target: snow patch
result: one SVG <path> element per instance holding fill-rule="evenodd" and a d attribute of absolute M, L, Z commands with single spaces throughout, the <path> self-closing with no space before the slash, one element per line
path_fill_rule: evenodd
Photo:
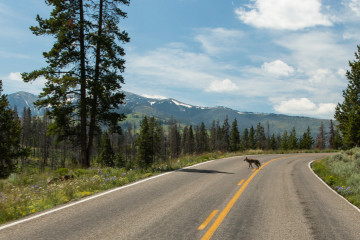
<path fill-rule="evenodd" d="M 172 102 L 179 106 L 183 106 L 188 108 L 192 108 L 192 106 L 190 105 L 178 102 L 172 99 Z"/>
<path fill-rule="evenodd" d="M 151 95 L 143 94 L 140 96 L 151 99 L 164 100 L 168 99 L 169 98 L 159 95 Z"/>

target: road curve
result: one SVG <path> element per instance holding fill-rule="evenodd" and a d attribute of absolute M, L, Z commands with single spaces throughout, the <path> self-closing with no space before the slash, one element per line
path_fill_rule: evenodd
<path fill-rule="evenodd" d="M 75 205 L 68 204 L 60 210 L 25 221 L 35 215 L 25 218 L 20 223 L 14 222 L 10 225 L 0 225 L 0 239 L 168 239 L 280 239 L 360 239 L 360 212 L 330 190 L 316 177 L 308 167 L 310 161 L 324 157 L 324 154 L 288 154 L 286 155 L 261 155 L 252 157 L 260 160 L 262 167 L 256 171 L 249 169 L 242 156 L 217 160 L 167 174 L 96 197 Z"/>

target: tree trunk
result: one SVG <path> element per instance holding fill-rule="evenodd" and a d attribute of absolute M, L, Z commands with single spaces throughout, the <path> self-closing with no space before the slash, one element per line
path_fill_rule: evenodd
<path fill-rule="evenodd" d="M 81 57 L 80 62 L 81 73 L 80 80 L 81 84 L 80 95 L 80 107 L 81 129 L 81 159 L 82 167 L 86 168 L 90 166 L 90 162 L 88 158 L 86 153 L 87 149 L 87 119 L 86 96 L 86 87 L 85 56 L 85 48 L 84 25 L 84 18 L 83 1 L 81 0 L 79 1 L 80 17 L 80 59 Z"/>
<path fill-rule="evenodd" d="M 91 151 L 93 143 L 94 132 L 96 124 L 97 107 L 98 95 L 99 80 L 100 66 L 100 60 L 101 62 L 100 56 L 102 44 L 101 35 L 102 37 L 102 33 L 103 11 L 103 0 L 100 0 L 99 10 L 98 33 L 97 45 L 96 52 L 95 69 L 94 84 L 93 88 L 95 89 L 93 92 L 93 97 L 91 107 L 91 112 L 89 130 L 89 140 L 86 155 L 87 153 L 87 158 L 90 159 Z"/>

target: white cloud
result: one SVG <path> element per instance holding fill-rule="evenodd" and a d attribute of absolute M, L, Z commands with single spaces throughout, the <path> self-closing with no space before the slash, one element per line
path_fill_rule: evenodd
<path fill-rule="evenodd" d="M 0 76 L 0 77 L 3 81 L 3 85 L 4 93 L 9 94 L 14 93 L 20 91 L 26 91 L 35 94 L 39 94 L 44 86 L 46 81 L 44 77 L 41 77 L 35 80 L 28 83 L 25 83 L 22 79 L 20 72 L 12 72 L 5 76 Z"/>
<path fill-rule="evenodd" d="M 349 5 L 349 6 L 353 12 L 356 12 L 354 13 L 358 16 L 360 16 L 360 1 L 358 0 L 350 0 Z"/>
<path fill-rule="evenodd" d="M 317 69 L 311 76 L 309 80 L 310 83 L 324 86 L 324 84 L 331 82 L 329 81 L 333 76 L 332 72 L 328 69 Z"/>
<path fill-rule="evenodd" d="M 207 90 L 209 92 L 220 92 L 218 93 L 225 92 L 232 92 L 240 89 L 239 88 L 239 87 L 229 79 L 225 79 L 220 81 L 218 80 L 211 82 L 211 83 Z"/>
<path fill-rule="evenodd" d="M 338 75 L 342 77 L 346 76 L 346 70 L 342 68 L 339 68 L 337 72 Z"/>
<path fill-rule="evenodd" d="M 349 45 L 344 45 L 341 41 L 341 37 L 337 34 L 326 31 L 309 31 L 311 32 L 302 33 L 288 34 L 275 42 L 291 52 L 291 62 L 299 66 L 297 70 L 308 72 L 321 68 L 337 69 L 340 67 L 346 67 L 349 56 L 353 56 L 353 49 L 349 48 Z"/>
<path fill-rule="evenodd" d="M 189 52 L 179 48 L 166 47 L 153 50 L 140 55 L 128 54 L 127 61 L 127 74 L 133 75 L 130 78 L 142 79 L 146 79 L 150 78 L 154 81 L 151 83 L 159 86 L 176 87 L 205 90 L 209 82 L 215 81 L 220 78 L 219 74 L 228 67 L 217 63 L 207 55 L 205 54 Z"/>
<path fill-rule="evenodd" d="M 332 103 L 322 103 L 316 104 L 307 98 L 291 98 L 293 99 L 285 100 L 281 101 L 274 106 L 275 111 L 276 111 L 283 114 L 300 115 L 315 116 L 319 117 L 332 118 L 334 114 L 336 105 Z"/>
<path fill-rule="evenodd" d="M 294 68 L 293 68 L 284 62 L 280 60 L 276 60 L 271 62 L 266 62 L 262 65 L 262 69 L 264 70 L 268 73 L 278 76 L 288 76 L 293 73 L 294 73 Z"/>
<path fill-rule="evenodd" d="M 8 79 L 14 81 L 18 81 L 22 82 L 23 81 L 21 76 L 20 72 L 12 72 L 8 75 Z"/>
<path fill-rule="evenodd" d="M 243 32 L 237 30 L 233 30 L 222 28 L 206 28 L 204 29 L 200 29 L 199 33 L 195 36 L 195 40 L 201 43 L 202 47 L 207 54 L 214 55 L 225 52 L 232 52 L 237 49 L 240 44 L 240 39 L 244 36 Z"/>
<path fill-rule="evenodd" d="M 356 32 L 345 32 L 343 35 L 343 39 L 346 40 L 352 39 L 357 40 L 360 38 L 360 33 Z M 353 30 L 356 31 L 358 30 Z"/>
<path fill-rule="evenodd" d="M 297 30 L 320 25 L 325 26 L 331 26 L 332 24 L 328 17 L 321 13 L 321 0 L 252 0 L 255 4 L 248 6 L 248 9 L 242 8 L 237 8 L 235 11 L 239 19 L 245 23 L 261 28 L 266 28 L 284 30 Z"/>

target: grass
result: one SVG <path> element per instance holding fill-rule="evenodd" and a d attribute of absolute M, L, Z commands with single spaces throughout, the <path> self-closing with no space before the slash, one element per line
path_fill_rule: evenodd
<path fill-rule="evenodd" d="M 320 177 L 332 188 L 347 199 L 351 203 L 360 208 L 360 148 L 355 148 L 350 150 L 349 150 L 338 153 L 332 156 L 325 159 L 315 161 L 312 165 L 312 168 L 316 174 Z"/>
<path fill-rule="evenodd" d="M 94 167 L 87 169 L 75 169 L 60 168 L 55 171 L 48 171 L 42 174 L 39 174 L 36 166 L 28 166 L 22 174 L 12 173 L 8 179 L 0 180 L 0 224 L 14 220 L 38 212 L 52 208 L 58 205 L 64 204 L 71 201 L 75 201 L 87 196 L 116 187 L 122 186 L 126 184 L 164 172 L 170 171 L 210 160 L 242 155 L 274 154 L 291 153 L 291 151 L 275 151 L 250 150 L 243 152 L 227 153 L 219 152 L 202 154 L 197 156 L 193 155 L 183 156 L 165 163 L 158 163 L 148 169 L 136 168 L 131 169 L 119 168 L 106 168 Z M 60 176 L 71 175 L 75 177 L 68 180 L 61 180 Z M 297 151 L 300 152 L 319 152 L 315 150 L 311 151 Z"/>

